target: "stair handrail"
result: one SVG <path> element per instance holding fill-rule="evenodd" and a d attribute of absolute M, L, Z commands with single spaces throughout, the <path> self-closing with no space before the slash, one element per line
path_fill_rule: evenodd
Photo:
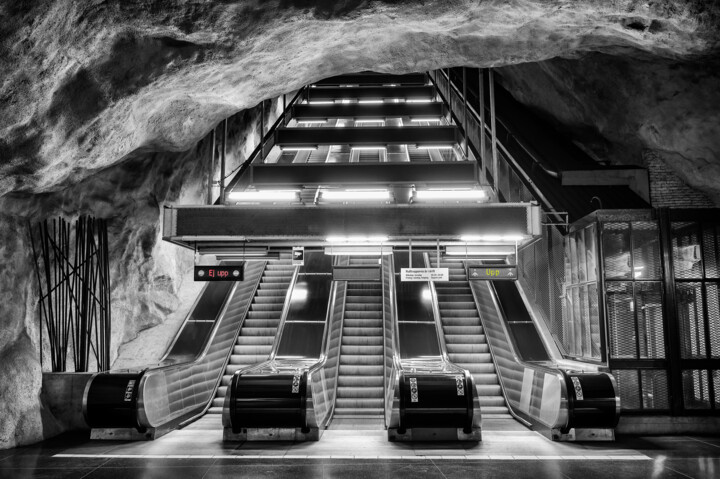
<path fill-rule="evenodd" d="M 300 266 L 295 266 L 286 294 L 280 319 L 268 360 L 272 361 L 275 359 L 287 318 L 289 312 L 292 295 L 299 275 Z"/>

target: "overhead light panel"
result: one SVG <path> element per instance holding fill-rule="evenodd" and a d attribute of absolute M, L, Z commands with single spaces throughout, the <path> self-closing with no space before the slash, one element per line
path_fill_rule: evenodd
<path fill-rule="evenodd" d="M 352 146 L 351 148 L 354 150 L 364 151 L 377 150 L 386 150 L 386 146 L 372 145 L 370 146 Z"/>
<path fill-rule="evenodd" d="M 228 199 L 235 201 L 260 202 L 269 202 L 296 201 L 298 198 L 298 190 L 263 190 L 261 191 L 234 191 L 228 194 Z"/>
<path fill-rule="evenodd" d="M 351 243 L 383 243 L 388 241 L 388 236 L 381 236 L 329 236 L 325 239 L 329 243 L 342 243 L 346 244 Z"/>
<path fill-rule="evenodd" d="M 326 123 L 327 121 L 327 119 L 317 119 L 313 120 L 297 120 L 297 124 L 309 124 L 322 123 Z"/>
<path fill-rule="evenodd" d="M 415 193 L 415 199 L 422 201 L 430 200 L 428 201 L 440 201 L 444 200 L 451 201 L 459 201 L 463 200 L 468 201 L 476 201 L 484 199 L 488 196 L 484 190 L 474 189 L 451 189 L 441 190 L 417 190 Z"/>
<path fill-rule="evenodd" d="M 417 150 L 418 149 L 452 149 L 455 147 L 452 145 L 416 145 Z"/>
<path fill-rule="evenodd" d="M 379 104 L 383 103 L 383 100 L 359 100 L 358 103 L 363 104 Z"/>
<path fill-rule="evenodd" d="M 449 245 L 445 247 L 445 254 L 452 256 L 460 256 L 484 258 L 485 257 L 503 257 L 516 254 L 516 249 L 515 245 Z"/>
<path fill-rule="evenodd" d="M 478 242 L 482 241 L 487 242 L 511 242 L 522 241 L 525 237 L 522 235 L 464 235 L 460 237 L 460 241 L 467 242 Z"/>
<path fill-rule="evenodd" d="M 321 192 L 321 199 L 328 201 L 390 201 L 390 194 L 388 190 L 349 190 L 343 191 L 327 190 Z"/>
<path fill-rule="evenodd" d="M 331 100 L 317 100 L 313 101 L 309 101 L 308 103 L 311 105 L 319 105 L 334 104 L 335 102 Z"/>
<path fill-rule="evenodd" d="M 389 255 L 393 253 L 393 248 L 390 246 L 382 246 L 362 245 L 358 246 L 350 245 L 334 245 L 325 247 L 324 251 L 326 255 L 358 256 L 374 256 Z"/>
<path fill-rule="evenodd" d="M 414 122 L 439 122 L 442 120 L 439 118 L 412 118 L 411 121 Z"/>
<path fill-rule="evenodd" d="M 386 121 L 383 119 L 356 119 L 355 122 L 356 124 L 371 123 L 383 123 Z"/>

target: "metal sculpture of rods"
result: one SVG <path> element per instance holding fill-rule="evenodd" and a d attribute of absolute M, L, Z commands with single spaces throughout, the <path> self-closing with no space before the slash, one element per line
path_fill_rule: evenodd
<path fill-rule="evenodd" d="M 87 372 L 91 366 L 91 354 L 98 371 L 108 370 L 110 365 L 110 344 L 111 320 L 107 226 L 104 220 L 81 216 L 75 223 L 74 235 L 70 223 L 62 218 L 47 220 L 29 227 L 35 267 L 40 294 L 39 304 L 41 317 L 40 321 L 41 339 L 44 323 L 50 347 L 52 371 L 59 372 L 66 371 L 68 354 L 71 349 L 75 372 Z"/>

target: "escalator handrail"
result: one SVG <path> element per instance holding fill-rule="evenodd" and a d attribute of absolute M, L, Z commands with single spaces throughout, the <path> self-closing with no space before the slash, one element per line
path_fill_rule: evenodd
<path fill-rule="evenodd" d="M 292 296 L 299 274 L 300 266 L 295 266 L 291 280 L 288 287 L 285 298 L 280 320 L 269 357 L 270 361 L 274 360 L 277 354 L 277 349 L 278 349 L 289 311 Z"/>
<path fill-rule="evenodd" d="M 214 342 L 220 325 L 220 319 L 224 317 L 232 299 L 237 291 L 240 282 L 236 282 L 233 286 L 215 320 L 210 334 L 200 354 L 190 361 L 159 366 L 146 369 L 142 377 L 138 386 L 138 395 L 137 410 L 138 422 L 148 427 L 152 426 L 147 416 L 144 411 L 146 402 L 144 397 L 146 384 L 150 377 L 160 372 L 164 372 L 186 368 L 194 364 L 202 362 L 206 357 L 211 346 Z M 247 315 L 247 307 L 238 326 L 238 330 L 242 325 Z M 254 291 L 256 291 L 260 282 L 261 275 L 259 275 L 254 287 Z M 231 348 L 228 352 L 228 359 L 232 351 Z M 218 379 L 219 384 L 222 379 L 221 374 Z M 209 399 L 210 404 L 212 401 L 212 393 Z M 246 268 L 247 262 L 242 267 Z"/>
<path fill-rule="evenodd" d="M 561 392 L 561 398 L 567 401 L 568 393 L 563 374 L 560 370 L 535 363 L 530 363 L 520 359 L 517 353 L 515 344 L 507 328 L 507 319 L 504 311 L 499 303 L 496 292 L 492 284 L 488 284 L 488 289 L 495 308 L 501 318 L 500 325 L 507 340 L 511 355 L 515 363 L 523 367 L 544 372 L 556 376 L 559 380 Z M 515 419 L 528 426 L 532 426 L 529 422 L 518 414 L 514 409 L 508 395 L 503 375 L 498 370 L 498 380 L 507 404 L 509 412 Z M 497 354 L 491 341 L 486 341 L 494 359 Z M 477 294 L 470 281 L 471 286 L 471 290 L 475 303 L 479 305 Z M 566 414 L 566 421 L 569 420 L 569 414 Z M 482 314 L 480 317 L 482 324 L 483 320 Z M 486 335 L 488 329 L 484 327 Z"/>
<path fill-rule="evenodd" d="M 213 389 L 213 392 L 210 396 L 208 401 L 203 409 L 197 414 L 182 422 L 179 426 L 180 428 L 194 421 L 205 414 L 210 408 L 217 393 L 217 390 L 222 383 L 223 374 L 220 374 Z M 236 337 L 242 327 L 247 316 L 252 300 L 248 302 L 248 303 L 237 328 Z M 230 361 L 235 343 L 234 341 L 224 361 L 221 371 L 225 371 Z M 262 272 L 256 281 L 251 294 L 250 295 L 251 298 L 255 298 L 258 289 L 261 282 Z M 265 260 L 261 271 L 264 271 L 267 267 L 267 262 Z M 229 299 L 233 297 L 237 287 L 237 284 L 232 295 Z"/>
<path fill-rule="evenodd" d="M 428 281 L 429 290 L 430 290 L 433 314 L 437 337 L 443 362 L 450 364 L 454 364 L 450 360 L 447 351 L 446 344 L 442 327 L 441 318 L 439 307 L 439 303 L 435 286 L 434 281 Z M 423 254 L 426 268 L 431 268 L 428 252 Z"/>
<path fill-rule="evenodd" d="M 334 281 L 326 315 L 326 319 L 322 342 L 323 346 L 319 360 L 307 368 L 309 378 L 312 378 L 314 374 L 326 367 L 329 349 L 332 339 L 330 332 L 333 326 L 333 314 L 337 300 L 337 291 L 339 287 L 338 282 Z M 335 401 L 329 401 L 329 405 L 324 418 L 318 418 L 317 413 L 317 409 L 315 409 L 315 417 L 318 427 L 323 428 L 328 424 L 334 413 Z M 344 321 L 344 305 L 343 312 L 340 316 L 339 321 L 339 326 L 341 333 Z M 316 407 L 315 394 L 308 394 L 307 397 L 313 397 L 313 407 Z M 323 396 L 327 398 L 327 392 L 324 388 L 325 384 L 321 383 L 323 387 Z M 337 375 L 336 373 L 335 388 L 337 392 Z M 308 381 L 308 387 L 312 387 L 311 381 Z M 339 369 L 339 360 L 337 366 Z"/>

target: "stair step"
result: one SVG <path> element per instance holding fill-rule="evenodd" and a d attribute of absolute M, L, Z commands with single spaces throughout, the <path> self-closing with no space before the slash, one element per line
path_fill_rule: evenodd
<path fill-rule="evenodd" d="M 384 359 L 382 355 L 340 355 L 340 366 L 359 365 L 382 365 Z"/>
<path fill-rule="evenodd" d="M 446 343 L 461 344 L 469 344 L 486 343 L 486 339 L 484 334 L 451 334 L 445 333 L 445 337 Z"/>
<path fill-rule="evenodd" d="M 443 326 L 470 326 L 475 327 L 480 326 L 479 317 L 446 317 L 441 314 L 443 318 L 442 321 Z"/>
<path fill-rule="evenodd" d="M 502 396 L 502 392 L 500 384 L 489 384 L 477 385 L 476 383 L 476 388 L 479 396 L 485 396 L 483 397 L 494 396 Z"/>
<path fill-rule="evenodd" d="M 489 346 L 486 344 L 458 344 L 454 343 L 446 342 L 447 352 L 448 350 L 449 355 L 456 354 L 486 353 L 489 353 Z"/>
<path fill-rule="evenodd" d="M 364 328 L 368 327 L 377 328 L 382 328 L 383 321 L 382 318 L 375 319 L 375 318 L 370 319 L 368 318 L 352 318 L 346 315 L 343 324 L 343 329 L 348 328 Z"/>
<path fill-rule="evenodd" d="M 365 345 L 341 345 L 341 355 L 383 355 L 383 348 L 382 342 L 381 344 Z"/>
<path fill-rule="evenodd" d="M 345 310 L 345 319 L 377 319 L 382 320 L 382 310 L 374 311 L 363 311 Z"/>
<path fill-rule="evenodd" d="M 492 365 L 492 358 L 490 353 L 449 353 L 449 359 L 453 362 L 457 364 L 476 364 L 480 363 Z"/>
<path fill-rule="evenodd" d="M 257 335 L 249 336 L 242 335 L 238 337 L 236 343 L 238 346 L 257 345 L 267 345 L 271 346 L 274 341 L 274 335 L 262 336 L 255 336 Z"/>
<path fill-rule="evenodd" d="M 251 318 L 249 317 L 244 321 L 243 328 L 247 327 L 254 328 L 276 328 L 279 326 L 280 320 L 275 318 L 267 319 L 263 319 Z"/>
<path fill-rule="evenodd" d="M 341 346 L 369 346 L 367 345 L 377 346 L 378 345 L 383 346 L 383 340 L 382 336 L 374 336 L 370 335 L 366 336 L 355 336 L 343 335 L 341 342 Z"/>
<path fill-rule="evenodd" d="M 356 398 L 360 399 L 365 398 L 383 398 L 383 387 L 364 387 L 366 386 L 358 387 L 339 386 L 337 390 L 337 398 Z"/>
<path fill-rule="evenodd" d="M 277 328 L 273 327 L 257 327 L 259 328 L 251 327 L 242 327 L 242 336 L 269 336 L 274 337 L 276 332 Z"/>
<path fill-rule="evenodd" d="M 383 371 L 383 365 L 345 365 L 341 364 L 339 367 L 339 372 L 340 376 L 349 375 L 367 376 L 371 376 L 376 375 L 382 377 Z"/>
<path fill-rule="evenodd" d="M 370 409 L 374 408 L 379 409 L 383 409 L 384 405 L 383 402 L 383 398 L 346 398 L 336 397 L 335 407 L 336 411 L 339 409 L 344 409 L 348 408 L 355 409 Z"/>
<path fill-rule="evenodd" d="M 481 326 L 443 326 L 443 330 L 446 335 L 481 335 L 483 331 Z"/>
<path fill-rule="evenodd" d="M 230 358 L 230 364 L 256 364 L 265 361 L 269 355 L 264 354 L 254 355 L 247 354 L 243 354 L 239 355 L 233 354 Z"/>
<path fill-rule="evenodd" d="M 505 408 L 505 400 L 503 396 L 481 396 L 478 398 L 481 408 L 481 412 L 484 408 L 491 407 L 501 407 Z"/>
<path fill-rule="evenodd" d="M 266 356 L 270 354 L 272 348 L 272 344 L 267 344 L 257 345 L 253 344 L 247 345 L 243 344 L 234 346 L 233 351 L 233 355 L 264 355 Z"/>
<path fill-rule="evenodd" d="M 373 336 L 377 337 L 382 338 L 383 331 L 383 327 L 343 327 L 343 336 L 351 336 L 349 337 L 358 336 Z"/>
<path fill-rule="evenodd" d="M 371 387 L 383 387 L 383 376 L 344 375 L 340 375 L 338 378 L 338 388 L 343 387 Z"/>

